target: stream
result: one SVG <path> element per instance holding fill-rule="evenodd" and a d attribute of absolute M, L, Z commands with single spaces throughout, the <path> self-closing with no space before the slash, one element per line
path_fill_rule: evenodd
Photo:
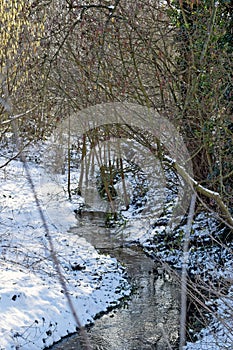
<path fill-rule="evenodd" d="M 129 299 L 122 301 L 121 305 L 96 320 L 93 326 L 88 329 L 90 340 L 94 350 L 149 350 L 157 349 L 161 350 L 172 349 L 177 349 L 178 336 L 179 330 L 179 300 L 180 298 L 179 289 L 174 280 L 165 272 L 150 258 L 146 256 L 140 248 L 135 245 L 129 245 L 124 239 L 124 230 L 120 235 L 115 232 L 114 228 L 106 228 L 102 218 L 90 218 L 86 217 L 78 219 L 78 225 L 70 230 L 73 234 L 82 236 L 95 247 L 101 254 L 108 254 L 117 259 L 121 264 L 125 266 L 130 281 L 133 287 L 133 291 Z M 78 335 L 73 335 L 53 347 L 53 350 L 69 350 L 74 349 L 82 350 Z"/>

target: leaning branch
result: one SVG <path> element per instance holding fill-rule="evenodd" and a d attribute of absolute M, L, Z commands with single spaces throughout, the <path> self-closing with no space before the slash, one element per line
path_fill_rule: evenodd
<path fill-rule="evenodd" d="M 13 122 L 12 121 L 23 117 L 28 114 L 35 110 L 35 109 L 39 107 L 37 106 L 35 106 L 35 107 L 20 114 L 9 117 L 9 119 L 1 122 L 0 125 L 0 126 L 3 125 L 9 124 Z M 1 99 L 0 101 L 1 103 Z M 5 105 L 4 106 L 5 108 Z"/>
<path fill-rule="evenodd" d="M 7 166 L 11 161 L 17 159 L 18 157 L 19 159 L 22 153 L 24 148 L 25 149 L 28 145 L 29 147 L 30 142 L 29 142 L 25 145 L 24 145 L 22 149 L 19 150 L 21 151 L 19 151 L 13 156 L 9 158 L 4 162 L 6 163 L 0 164 L 0 169 L 1 169 Z"/>
<path fill-rule="evenodd" d="M 199 184 L 196 180 L 193 179 L 185 169 L 184 167 L 179 165 L 176 161 L 165 155 L 164 159 L 165 163 L 175 169 L 180 176 L 197 192 L 203 195 L 208 198 L 215 200 L 221 211 L 222 216 L 232 230 L 233 228 L 233 218 L 228 208 L 224 202 L 223 201 L 219 193 L 208 189 Z"/>

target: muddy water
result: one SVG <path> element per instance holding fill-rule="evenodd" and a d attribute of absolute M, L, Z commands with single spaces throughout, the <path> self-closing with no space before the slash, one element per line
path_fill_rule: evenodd
<path fill-rule="evenodd" d="M 72 232 L 76 235 L 83 236 L 102 253 L 106 253 L 116 258 L 119 262 L 125 266 L 134 290 L 129 300 L 123 302 L 120 308 L 116 309 L 96 320 L 94 326 L 88 331 L 92 345 L 94 350 L 150 350 L 157 349 L 161 350 L 172 349 L 177 349 L 179 314 L 179 295 L 178 288 L 170 276 L 164 272 L 136 246 L 130 246 L 125 242 L 123 233 L 118 234 L 114 233 L 114 229 L 108 229 L 101 225 L 101 222 L 93 224 L 92 220 L 79 220 L 79 226 L 72 228 Z M 64 340 L 60 345 L 56 345 L 53 349 L 60 350 L 83 349 L 81 348 L 78 335 Z"/>

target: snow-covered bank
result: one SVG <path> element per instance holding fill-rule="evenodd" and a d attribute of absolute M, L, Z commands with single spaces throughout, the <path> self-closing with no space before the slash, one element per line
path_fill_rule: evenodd
<path fill-rule="evenodd" d="M 188 273 L 194 282 L 189 281 L 189 288 L 197 308 L 202 309 L 203 314 L 198 322 L 203 325 L 201 331 L 197 332 L 195 328 L 195 323 L 188 331 L 196 341 L 190 342 L 189 340 L 183 350 L 233 350 L 233 258 L 232 251 L 233 245 L 230 241 L 223 243 L 224 229 L 214 218 L 211 214 L 201 212 L 195 217 L 190 238 L 189 251 Z M 153 258 L 167 264 L 176 270 L 182 269 L 183 253 L 182 249 L 185 224 L 172 232 L 169 237 L 166 231 L 166 227 L 161 224 L 150 229 L 145 235 L 141 236 L 138 242 L 143 246 L 145 251 Z"/>
<path fill-rule="evenodd" d="M 0 350 L 6 350 L 11 349 L 38 350 L 50 345 L 70 333 L 75 332 L 76 326 L 55 272 L 45 231 L 23 166 L 20 161 L 14 160 L 0 171 L 1 192 L 0 197 L 0 211 L 1 215 L 0 232 L 0 249 L 1 253 L 0 270 L 0 309 L 1 313 L 0 328 Z M 70 226 L 75 225 L 76 221 L 73 212 L 74 207 L 66 198 L 61 186 L 53 182 L 47 175 L 42 167 L 28 162 L 31 175 L 44 210 L 49 228 L 68 288 L 76 310 L 82 324 L 93 322 L 95 315 L 114 305 L 124 296 L 129 294 L 129 286 L 124 275 L 124 270 L 113 257 L 101 255 L 84 239 L 67 232 Z M 5 163 L 5 158 L 0 158 L 1 163 Z"/>
<path fill-rule="evenodd" d="M 0 328 L 0 350 L 17 349 L 42 349 L 70 333 L 74 332 L 76 327 L 54 269 L 47 238 L 26 174 L 21 162 L 15 160 L 0 170 L 0 181 L 1 185 L 0 204 L 1 221 L 0 226 L 0 249 L 1 253 L 0 270 L 0 309 L 1 313 Z M 68 201 L 64 189 L 67 185 L 67 177 L 55 174 L 51 175 L 47 174 L 43 167 L 31 161 L 28 164 L 46 219 L 70 294 L 82 324 L 91 323 L 96 314 L 114 305 L 122 297 L 129 294 L 129 286 L 125 278 L 123 269 L 115 259 L 101 255 L 84 239 L 69 232 L 69 228 L 77 224 L 73 211 L 83 200 L 77 195 L 72 196 L 72 202 Z M 212 310 L 211 317 L 203 325 L 202 331 L 196 335 L 197 342 L 187 344 L 186 350 L 208 349 L 213 350 L 231 349 L 233 342 L 231 329 L 233 328 L 232 317 L 233 302 L 231 285 L 233 280 L 232 242 L 223 243 L 221 229 L 211 215 L 200 213 L 195 219 L 190 239 L 189 270 L 190 274 L 199 278 L 195 285 L 196 291 L 202 292 L 202 286 L 212 287 L 214 293 L 215 281 L 219 281 L 214 300 L 209 296 L 204 300 Z M 124 228 L 119 227 L 119 232 L 124 232 L 124 241 L 135 242 L 141 245 L 152 257 L 177 269 L 182 267 L 183 226 L 168 232 L 167 227 L 169 216 L 176 200 L 177 193 L 172 186 L 172 191 L 167 191 L 167 202 L 164 215 L 156 218 L 145 215 L 130 204 L 129 211 L 123 211 Z M 78 177 L 77 168 L 71 173 L 73 189 L 77 189 Z M 128 184 L 137 189 L 137 184 L 129 172 Z M 159 199 L 154 205 L 153 209 L 161 205 Z M 145 199 L 144 206 L 149 203 Z M 221 282 L 225 288 L 221 290 Z M 0 161 L 5 162 L 4 157 Z M 151 195 L 157 192 L 151 191 Z"/>

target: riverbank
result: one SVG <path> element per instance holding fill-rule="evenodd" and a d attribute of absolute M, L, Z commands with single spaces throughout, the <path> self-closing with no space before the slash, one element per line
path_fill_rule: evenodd
<path fill-rule="evenodd" d="M 110 235 L 105 232 L 105 241 L 102 240 L 103 233 L 99 232 L 98 238 L 94 237 L 96 244 L 104 247 L 102 251 L 108 252 L 126 267 L 129 278 L 133 288 L 133 293 L 119 306 L 95 321 L 94 325 L 88 330 L 88 335 L 94 350 L 117 350 L 122 349 L 126 350 L 141 349 L 145 350 L 160 349 L 164 350 L 177 349 L 178 345 L 179 329 L 180 295 L 179 286 L 173 279 L 171 275 L 165 274 L 155 274 L 159 269 L 158 265 L 154 263 L 152 259 L 146 256 L 142 250 L 137 245 L 125 246 L 120 246 L 117 240 L 112 240 Z M 70 350 L 79 349 L 80 339 L 78 334 L 64 340 L 52 348 L 52 350 Z M 75 235 L 80 235 L 80 230 L 78 226 L 72 230 Z M 85 228 L 86 233 L 89 229 L 88 224 Z M 89 239 L 92 239 L 92 234 L 89 234 Z"/>
<path fill-rule="evenodd" d="M 1 190 L 0 202 L 1 210 L 0 241 L 1 258 L 0 265 L 0 307 L 1 311 L 0 330 L 0 350 L 6 350 L 14 349 L 33 350 L 43 349 L 64 337 L 76 331 L 76 325 L 59 282 L 51 257 L 49 244 L 23 165 L 20 161 L 13 160 L 0 172 Z M 124 269 L 115 259 L 98 253 L 84 238 L 78 238 L 67 232 L 70 227 L 77 223 L 73 211 L 74 207 L 66 198 L 64 190 L 50 179 L 42 167 L 34 163 L 28 163 L 30 174 L 43 207 L 50 233 L 61 267 L 62 272 L 67 284 L 70 296 L 82 325 L 93 323 L 95 315 L 107 310 L 109 306 L 117 305 L 122 298 L 130 293 L 130 287 L 125 276 Z M 2 157 L 1 163 L 5 162 L 6 158 Z"/>

